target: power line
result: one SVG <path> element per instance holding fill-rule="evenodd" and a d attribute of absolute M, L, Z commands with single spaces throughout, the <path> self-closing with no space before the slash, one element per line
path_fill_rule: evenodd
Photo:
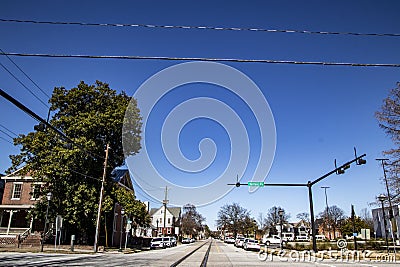
<path fill-rule="evenodd" d="M 69 169 L 70 171 L 82 176 L 85 176 L 83 177 L 88 178 L 99 181 L 101 182 L 102 180 L 98 178 L 93 177 L 89 175 L 84 174 L 72 169 Z"/>
<path fill-rule="evenodd" d="M 1 89 L 0 90 L 0 95 L 17 107 L 30 116 L 34 119 L 43 124 L 46 125 L 46 128 L 51 128 L 56 134 L 60 135 L 63 139 L 76 146 L 82 151 L 84 152 L 93 158 L 102 159 L 104 159 L 103 158 L 95 153 L 91 152 L 87 150 L 82 146 L 74 141 L 69 137 L 65 135 L 62 131 L 56 128 L 31 110 Z"/>
<path fill-rule="evenodd" d="M 116 59 L 139 60 L 155 60 L 178 61 L 197 61 L 220 62 L 250 63 L 284 64 L 305 65 L 339 66 L 360 67 L 400 67 L 400 64 L 382 63 L 369 63 L 335 62 L 311 61 L 303 61 L 281 60 L 259 59 L 250 59 L 228 58 L 215 58 L 193 57 L 172 57 L 150 56 L 132 56 L 124 55 L 120 56 L 116 55 L 90 55 L 68 54 L 52 54 L 30 53 L 12 53 L 8 52 L 6 53 L 0 52 L 0 55 L 18 56 L 29 57 L 37 57 L 60 58 L 74 58 L 97 59 Z"/>
<path fill-rule="evenodd" d="M 6 127 L 4 125 L 0 124 L 0 127 L 4 128 L 6 130 L 10 133 L 16 136 L 18 136 L 18 134 L 17 134 Z"/>
<path fill-rule="evenodd" d="M 11 61 L 25 76 L 26 77 L 43 93 L 46 97 L 50 98 L 50 96 L 35 82 L 31 79 L 29 75 L 22 70 L 10 57 L 6 55 L 6 56 L 10 62 Z M 1 52 L 5 53 L 4 52 L 0 47 L 0 52 Z"/>
<path fill-rule="evenodd" d="M 10 141 L 6 139 L 1 136 L 0 135 L 0 139 L 1 139 L 6 142 L 7 142 L 12 145 L 14 145 L 14 144 L 10 142 Z"/>
<path fill-rule="evenodd" d="M 307 34 L 330 35 L 342 35 L 365 36 L 394 37 L 400 37 L 400 33 L 371 33 L 349 32 L 323 31 L 300 30 L 282 29 L 251 28 L 247 27 L 228 27 L 206 26 L 175 25 L 167 25 L 145 24 L 131 24 L 109 23 L 97 23 L 75 22 L 47 21 L 26 20 L 8 19 L 0 19 L 0 22 L 7 22 L 24 23 L 39 24 L 62 25 L 94 26 L 109 27 L 131 27 L 154 28 L 170 29 L 201 30 L 206 30 L 229 31 L 245 31 L 258 32 L 281 33 L 288 33 Z"/>
<path fill-rule="evenodd" d="M 0 133 L 1 132 L 9 137 L 9 138 L 14 139 L 14 137 L 13 137 L 6 132 L 0 129 Z"/>
<path fill-rule="evenodd" d="M 41 103 L 47 108 L 49 108 L 49 106 L 45 103 L 31 90 L 20 80 L 7 68 L 1 63 L 0 64 L 14 79 L 18 82 L 29 92 Z M 7 56 L 4 52 L 0 52 L 3 54 Z"/>

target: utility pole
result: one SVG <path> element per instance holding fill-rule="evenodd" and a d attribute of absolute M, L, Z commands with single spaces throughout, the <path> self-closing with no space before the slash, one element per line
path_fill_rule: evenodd
<path fill-rule="evenodd" d="M 96 229 L 94 247 L 94 252 L 96 253 L 98 249 L 98 245 L 99 231 L 101 214 L 102 202 L 103 196 L 104 186 L 106 175 L 108 156 L 109 150 L 110 148 L 108 143 L 105 152 L 106 153 L 105 158 L 103 172 L 102 182 L 101 186 L 99 202 L 98 209 L 96 225 Z"/>
<path fill-rule="evenodd" d="M 397 232 L 397 225 L 396 220 L 394 216 L 391 198 L 389 191 L 388 183 L 386 174 L 385 165 L 385 161 L 389 160 L 385 158 L 377 158 L 376 160 L 381 162 L 383 170 L 385 183 L 387 192 L 387 196 L 389 203 L 389 208 L 390 206 L 389 213 L 389 219 L 391 223 L 392 227 L 393 239 L 394 246 L 396 246 Z"/>
<path fill-rule="evenodd" d="M 326 207 L 327 216 L 328 228 L 329 238 L 331 241 L 331 233 L 330 220 L 330 216 L 328 202 L 327 193 L 327 189 L 331 187 L 328 186 L 323 186 L 320 188 L 324 189 L 325 193 Z M 335 233 L 334 234 L 335 236 Z"/>
<path fill-rule="evenodd" d="M 164 218 L 163 223 L 164 221 L 163 228 L 163 237 L 164 235 L 164 231 L 167 231 L 165 230 L 166 228 L 166 213 L 168 200 L 167 197 L 168 192 L 168 188 L 166 185 L 165 190 L 165 197 L 163 201 L 164 209 Z"/>

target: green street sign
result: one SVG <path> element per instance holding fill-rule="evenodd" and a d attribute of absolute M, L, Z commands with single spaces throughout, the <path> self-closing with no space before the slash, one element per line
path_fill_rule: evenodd
<path fill-rule="evenodd" d="M 248 186 L 253 186 L 264 187 L 264 182 L 248 182 Z"/>

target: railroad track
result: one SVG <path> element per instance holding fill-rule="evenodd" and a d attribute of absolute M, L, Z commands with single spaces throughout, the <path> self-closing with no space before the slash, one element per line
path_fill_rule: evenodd
<path fill-rule="evenodd" d="M 206 242 L 199 246 L 194 249 L 182 257 L 171 265 L 169 266 L 171 267 L 175 267 L 185 263 L 185 261 L 188 261 L 191 256 L 192 258 L 195 254 L 197 257 L 197 254 L 204 255 L 199 266 L 202 267 L 206 267 L 212 243 L 212 240 L 211 240 L 207 242 Z M 205 251 L 200 249 L 204 247 L 208 244 L 207 250 L 204 252 Z M 191 262 L 191 265 L 193 265 L 195 263 Z M 201 260 L 197 261 L 200 262 L 200 261 Z"/>

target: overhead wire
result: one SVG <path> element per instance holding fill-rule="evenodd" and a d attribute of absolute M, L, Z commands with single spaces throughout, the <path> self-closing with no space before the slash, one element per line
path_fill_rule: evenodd
<path fill-rule="evenodd" d="M 5 126 L 1 124 L 0 123 L 0 127 L 1 127 L 6 130 L 10 133 L 14 135 L 14 136 L 18 136 L 18 134 L 16 134 L 16 133 L 12 131 L 8 128 Z"/>
<path fill-rule="evenodd" d="M 12 145 L 14 145 L 14 144 L 5 138 L 1 136 L 0 135 L 0 139 L 1 139 L 6 142 L 7 142 Z"/>
<path fill-rule="evenodd" d="M 8 55 L 6 55 L 7 59 L 12 63 L 13 63 L 16 68 L 23 73 L 25 77 L 29 79 L 47 98 L 50 98 L 50 95 L 45 92 L 38 84 L 34 81 L 33 80 L 26 72 L 22 70 L 22 68 L 18 66 L 18 64 L 11 59 Z M 5 53 L 4 52 L 0 47 L 0 52 L 1 52 Z"/>
<path fill-rule="evenodd" d="M 29 92 L 42 104 L 47 108 L 49 108 L 49 106 L 44 102 L 30 89 L 17 77 L 5 66 L 0 62 L 1 67 L 5 70 L 19 83 Z M 4 55 L 8 56 L 3 52 L 0 53 Z"/>
<path fill-rule="evenodd" d="M 15 138 L 6 132 L 0 129 L 0 132 L 8 136 L 9 138 L 13 139 Z"/>
<path fill-rule="evenodd" d="M 93 152 L 89 151 L 66 135 L 63 132 L 52 125 L 38 115 L 27 107 L 17 100 L 4 91 L 5 90 L 0 89 L 0 96 L 1 96 L 7 100 L 27 114 L 40 123 L 44 124 L 48 128 L 52 129 L 55 133 L 59 135 L 65 140 L 79 148 L 79 149 L 87 154 L 93 158 L 98 159 L 103 159 L 105 158 Z"/>
<path fill-rule="evenodd" d="M 132 27 L 153 28 L 170 29 L 201 30 L 233 31 L 243 31 L 258 32 L 281 33 L 288 33 L 307 34 L 330 35 L 342 35 L 365 36 L 392 37 L 400 37 L 400 33 L 373 33 L 351 32 L 329 31 L 295 30 L 297 29 L 271 29 L 263 28 L 241 27 L 230 27 L 208 26 L 177 25 L 169 25 L 147 24 L 135 24 L 113 23 L 98 23 L 76 22 L 50 21 L 27 20 L 9 19 L 4 19 L 0 18 L 0 22 L 26 23 L 35 24 L 63 25 L 93 26 L 108 27 Z"/>
<path fill-rule="evenodd" d="M 94 55 L 72 54 L 55 54 L 33 53 L 22 53 L 0 52 L 0 55 L 31 57 L 65 58 L 73 58 L 96 59 L 108 59 L 141 60 L 155 60 L 178 61 L 196 61 L 219 62 L 253 63 L 276 64 L 310 65 L 333 66 L 363 67 L 393 67 L 397 68 L 400 67 L 400 64 L 390 63 L 366 63 L 344 62 L 336 62 L 314 61 L 304 61 L 282 60 L 260 59 L 251 59 L 229 58 L 216 58 L 194 57 L 174 57 L 152 56 L 141 56 L 119 55 Z"/>

